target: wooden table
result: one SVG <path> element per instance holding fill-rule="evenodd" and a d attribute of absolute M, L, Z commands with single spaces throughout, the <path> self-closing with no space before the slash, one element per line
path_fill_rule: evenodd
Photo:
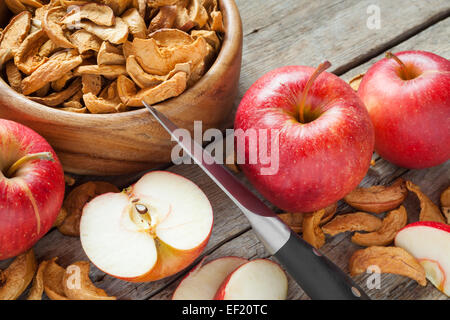
<path fill-rule="evenodd" d="M 333 63 L 332 71 L 347 81 L 355 75 L 366 71 L 371 64 L 383 57 L 385 51 L 416 50 L 428 50 L 445 57 L 450 58 L 450 2 L 445 0 L 398 1 L 382 0 L 323 0 L 317 1 L 281 0 L 237 0 L 244 26 L 244 41 L 243 62 L 239 94 L 236 105 L 253 82 L 265 73 L 277 67 L 288 65 L 305 65 L 316 66 L 325 59 Z M 211 238 L 200 259 L 207 255 L 207 260 L 229 255 L 236 255 L 251 259 L 270 256 L 256 238 L 247 221 L 238 209 L 197 166 L 193 165 L 168 166 L 169 171 L 178 173 L 194 181 L 203 189 L 213 204 L 215 215 L 215 224 Z M 371 167 L 361 185 L 388 184 L 399 177 L 414 181 L 437 204 L 440 194 L 450 183 L 450 161 L 440 166 L 424 170 L 409 170 L 397 167 L 374 155 L 375 165 Z M 171 277 L 152 283 L 134 284 L 115 279 L 92 267 L 91 276 L 95 284 L 121 299 L 169 299 L 175 288 L 187 270 Z M 424 289 L 408 278 L 384 273 L 381 277 L 381 289 L 368 290 L 366 284 L 367 275 L 354 277 L 373 299 L 448 299 L 429 283 Z M 51 230 L 34 248 L 39 260 L 59 256 L 59 263 L 64 266 L 76 261 L 87 259 L 77 238 L 63 236 L 56 230 Z M 328 240 L 322 251 L 344 271 L 348 271 L 348 259 L 359 247 L 351 242 L 349 234 L 342 234 Z M 417 220 L 420 207 L 416 196 L 409 194 L 404 204 L 408 212 L 410 222 Z M 301 289 L 291 280 L 289 286 L 289 299 L 308 299 Z M 138 177 L 134 176 L 107 178 L 119 186 L 124 187 Z M 379 10 L 380 15 L 380 29 L 369 28 L 367 22 Z M 340 202 L 338 212 L 350 212 L 351 208 Z M 92 178 L 79 177 L 77 184 Z M 0 267 L 5 267 L 10 261 L 2 261 Z M 233 126 L 231 115 L 228 127 Z M 238 177 L 248 185 L 240 173 Z"/>

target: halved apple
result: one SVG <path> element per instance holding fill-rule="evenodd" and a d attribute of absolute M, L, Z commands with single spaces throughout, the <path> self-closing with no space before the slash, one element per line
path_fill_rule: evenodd
<path fill-rule="evenodd" d="M 195 268 L 188 273 L 178 286 L 173 295 L 172 300 L 212 300 L 222 283 L 227 277 L 231 273 L 240 266 L 248 262 L 248 260 L 240 257 L 230 256 L 219 258 L 203 265 L 202 261 Z"/>
<path fill-rule="evenodd" d="M 442 223 L 426 221 L 420 221 L 406 226 L 397 233 L 395 240 L 395 245 L 406 250 L 411 254 L 421 263 L 425 270 L 427 279 L 441 291 L 448 296 L 450 296 L 450 226 Z"/>
<path fill-rule="evenodd" d="M 285 300 L 287 296 L 288 282 L 286 275 L 282 268 L 276 263 L 270 260 L 264 259 L 255 259 L 239 267 L 226 278 L 217 292 L 215 296 L 215 300 Z"/>
<path fill-rule="evenodd" d="M 213 212 L 209 200 L 199 187 L 189 180 L 173 173 L 162 171 L 154 171 L 143 176 L 137 183 L 120 193 L 109 193 L 96 197 L 84 207 L 80 225 L 80 237 L 83 248 L 89 258 L 99 269 L 113 276 L 127 281 L 138 282 L 152 281 L 164 278 L 174 274 L 185 268 L 195 260 L 205 247 L 209 239 L 213 224 Z"/>

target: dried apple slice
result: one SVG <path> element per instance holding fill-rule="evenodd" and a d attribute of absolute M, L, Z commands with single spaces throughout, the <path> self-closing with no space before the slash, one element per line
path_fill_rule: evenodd
<path fill-rule="evenodd" d="M 358 91 L 359 86 L 365 74 L 363 73 L 352 78 L 349 82 L 349 84 L 354 91 Z"/>
<path fill-rule="evenodd" d="M 28 286 L 33 279 L 37 266 L 35 256 L 33 250 L 30 250 L 16 257 L 13 262 L 9 266 L 6 270 L 2 271 L 0 269 L 0 300 L 16 300 L 23 292 Z"/>
<path fill-rule="evenodd" d="M 44 6 L 45 5 L 41 2 L 37 0 L 21 0 L 22 3 L 31 7 L 35 8 L 39 8 Z"/>
<path fill-rule="evenodd" d="M 206 195 L 192 182 L 178 175 L 165 171 L 153 171 L 145 175 L 134 185 L 128 188 L 126 192 L 105 194 L 95 198 L 85 206 L 82 214 L 80 239 L 84 250 L 89 258 L 98 268 L 111 275 L 124 280 L 136 282 L 157 280 L 174 274 L 185 268 L 195 260 L 204 248 L 209 239 L 213 223 L 213 217 L 212 208 Z"/>
<path fill-rule="evenodd" d="M 403 205 L 399 207 L 399 208 L 388 213 L 383 220 L 380 228 L 373 232 L 367 233 L 355 233 L 351 239 L 355 243 L 362 246 L 384 246 L 388 245 L 394 241 L 395 236 L 398 231 L 404 227 L 407 223 L 407 214 L 406 210 Z"/>
<path fill-rule="evenodd" d="M 72 72 L 70 70 L 69 72 L 65 74 L 60 78 L 56 80 L 51 82 L 51 88 L 55 91 L 59 92 L 63 90 L 66 86 L 69 81 L 74 78 L 74 76 Z"/>
<path fill-rule="evenodd" d="M 169 6 L 177 4 L 180 0 L 148 0 L 148 5 L 152 7 L 156 7 Z"/>
<path fill-rule="evenodd" d="M 97 59 L 97 64 L 100 65 L 121 65 L 125 64 L 125 58 L 122 53 L 122 50 L 112 45 L 108 42 L 104 41 L 101 46 L 98 52 Z"/>
<path fill-rule="evenodd" d="M 51 84 L 50 83 L 46 83 L 43 87 L 34 92 L 35 96 L 38 97 L 42 98 L 48 95 L 49 92 L 51 88 Z"/>
<path fill-rule="evenodd" d="M 151 21 L 148 28 L 148 33 L 151 33 L 158 30 L 168 28 L 172 28 L 174 25 L 177 15 L 177 7 L 175 6 L 169 5 L 171 6 L 164 6 L 159 8 L 159 12 L 158 13 Z"/>
<path fill-rule="evenodd" d="M 79 30 L 70 35 L 70 39 L 72 43 L 76 46 L 80 54 L 86 53 L 87 52 L 91 50 L 97 52 L 98 52 L 101 46 L 102 42 L 99 38 L 91 33 L 84 30 Z"/>
<path fill-rule="evenodd" d="M 331 221 L 322 227 L 324 233 L 334 236 L 341 233 L 351 231 L 363 231 L 372 232 L 377 230 L 381 228 L 382 224 L 382 220 L 374 216 L 367 213 L 361 212 L 354 212 L 356 213 L 343 214 L 336 217 Z"/>
<path fill-rule="evenodd" d="M 64 15 L 66 14 L 66 10 L 61 6 L 51 8 L 45 12 L 42 22 L 42 26 L 43 30 L 47 33 L 48 37 L 57 45 L 63 48 L 75 48 L 75 45 L 70 42 L 66 37 L 64 33 L 62 25 L 59 22 Z"/>
<path fill-rule="evenodd" d="M 69 300 L 65 295 L 63 284 L 63 281 L 65 273 L 65 269 L 56 263 L 57 258 L 53 258 L 52 260 L 48 261 L 44 270 L 43 273 L 44 290 L 46 294 L 50 299 L 55 300 Z"/>
<path fill-rule="evenodd" d="M 375 213 L 380 213 L 397 208 L 405 199 L 407 195 L 407 190 L 403 179 L 399 178 L 389 186 L 374 186 L 366 188 L 357 188 L 344 197 L 344 200 L 351 206 L 359 210 Z"/>
<path fill-rule="evenodd" d="M 297 213 L 284 213 L 278 214 L 278 217 L 291 228 L 294 232 L 298 233 L 302 232 L 303 228 L 303 220 L 306 213 L 299 212 Z M 325 212 L 320 221 L 320 225 L 324 224 L 331 220 L 334 216 L 337 210 L 337 203 L 334 203 L 324 208 Z M 236 156 L 233 152 L 232 156 Z"/>
<path fill-rule="evenodd" d="M 80 90 L 81 90 L 81 79 L 77 79 L 71 83 L 68 88 L 59 92 L 55 92 L 45 97 L 30 97 L 28 98 L 38 103 L 40 103 L 48 106 L 55 107 L 62 104 L 63 102 L 67 100 Z"/>
<path fill-rule="evenodd" d="M 441 194 L 440 199 L 441 204 L 442 212 L 445 216 L 447 219 L 447 224 L 450 224 L 450 187 L 449 187 Z"/>
<path fill-rule="evenodd" d="M 89 3 L 78 7 L 72 10 L 68 13 L 62 18 L 61 23 L 69 25 L 74 25 L 83 19 L 89 20 L 98 25 L 105 26 L 112 26 L 115 22 L 115 18 L 113 10 L 108 6 L 102 4 L 94 3 Z"/>
<path fill-rule="evenodd" d="M 22 92 L 22 87 L 21 89 L 22 83 L 22 76 L 19 70 L 16 66 L 13 61 L 9 61 L 6 65 L 6 73 L 9 85 L 13 89 L 20 93 Z"/>
<path fill-rule="evenodd" d="M 123 21 L 128 25 L 129 31 L 134 37 L 146 39 L 147 27 L 145 21 L 136 8 L 129 8 L 122 16 Z"/>
<path fill-rule="evenodd" d="M 322 209 L 312 213 L 306 213 L 304 217 L 302 226 L 303 232 L 303 239 L 318 250 L 321 247 L 325 244 L 325 236 L 320 226 L 320 222 L 325 213 L 325 209 Z"/>
<path fill-rule="evenodd" d="M 443 223 L 445 224 L 445 220 L 439 208 L 423 193 L 419 187 L 410 181 L 406 181 L 406 188 L 410 191 L 416 194 L 420 202 L 421 212 L 420 210 L 419 221 L 431 221 Z"/>
<path fill-rule="evenodd" d="M 176 73 L 181 71 L 187 73 L 185 74 L 190 74 L 190 70 L 191 66 L 190 63 L 183 63 L 175 65 L 175 68 L 168 74 L 164 76 L 153 75 L 149 74 L 144 71 L 136 60 L 134 56 L 130 56 L 127 58 L 126 65 L 127 73 L 140 88 L 146 88 L 153 87 L 169 79 Z"/>
<path fill-rule="evenodd" d="M 17 50 L 14 58 L 14 62 L 18 69 L 27 75 L 29 75 L 34 72 L 37 68 L 47 61 L 49 61 L 47 57 L 39 55 L 39 51 L 42 45 L 48 41 L 47 34 L 41 29 L 27 36 Z"/>
<path fill-rule="evenodd" d="M 64 221 L 67 217 L 68 213 L 66 209 L 62 207 L 59 212 L 57 217 L 54 223 L 53 222 L 53 227 L 59 227 Z M 68 186 L 68 182 L 66 176 L 68 177 L 69 176 L 65 175 L 65 181 Z"/>
<path fill-rule="evenodd" d="M 56 53 L 50 57 L 48 61 L 43 64 L 35 71 L 29 76 L 25 78 L 22 82 L 22 90 L 23 94 L 28 95 L 40 89 L 51 82 L 60 78 L 62 74 L 64 74 L 70 71 L 75 68 L 82 63 L 83 59 L 73 50 L 65 50 Z"/>
<path fill-rule="evenodd" d="M 195 41 L 192 36 L 185 32 L 177 29 L 160 29 L 148 35 L 148 37 L 153 39 L 157 41 L 158 46 L 165 47 L 169 47 L 174 48 L 179 46 L 190 45 Z"/>
<path fill-rule="evenodd" d="M 60 4 L 64 7 L 67 8 L 73 6 L 78 6 L 80 7 L 89 3 L 88 1 L 80 0 L 59 0 Z"/>
<path fill-rule="evenodd" d="M 91 93 L 94 95 L 98 95 L 100 92 L 102 88 L 102 76 L 98 75 L 84 74 L 86 75 L 82 75 L 82 90 L 83 94 Z"/>
<path fill-rule="evenodd" d="M 103 99 L 96 96 L 91 93 L 83 94 L 83 99 L 85 104 L 87 108 L 91 113 L 96 114 L 114 113 L 124 109 L 124 105 L 120 102 L 108 100 Z"/>
<path fill-rule="evenodd" d="M 90 264 L 86 261 L 80 261 L 73 264 L 67 267 L 63 280 L 63 286 L 65 294 L 69 299 L 76 300 L 116 300 L 116 297 L 108 296 L 105 291 L 99 288 L 95 287 L 89 277 Z"/>
<path fill-rule="evenodd" d="M 214 11 L 209 15 L 211 16 L 210 29 L 217 32 L 224 33 L 225 31 L 225 26 L 224 28 L 222 13 L 219 11 Z"/>
<path fill-rule="evenodd" d="M 351 275 L 354 276 L 362 273 L 366 273 L 368 268 L 372 266 L 376 266 L 380 269 L 381 273 L 390 273 L 405 276 L 417 281 L 420 286 L 425 286 L 426 284 L 425 270 L 415 258 L 404 249 L 397 247 L 382 247 L 375 246 L 359 250 L 354 253 L 350 259 L 349 263 L 349 267 Z"/>
<path fill-rule="evenodd" d="M 112 9 L 115 15 L 115 16 L 119 16 L 128 8 L 129 8 L 132 3 L 132 0 L 97 0 L 97 2 L 99 2 L 108 6 Z"/>
<path fill-rule="evenodd" d="M 133 49 L 135 57 L 142 67 L 147 73 L 158 75 L 164 75 L 170 72 L 174 68 L 177 63 L 181 63 L 190 62 L 195 65 L 204 59 L 207 54 L 206 40 L 203 38 L 199 38 L 191 44 L 183 46 L 178 46 L 173 48 L 165 47 L 159 48 L 155 39 L 134 39 L 133 44 Z"/>
<path fill-rule="evenodd" d="M 28 34 L 30 30 L 31 26 L 31 17 L 32 17 L 30 12 L 24 11 L 11 19 L 10 23 L 6 27 L 3 31 L 3 35 L 0 44 L 0 67 L 9 60 L 13 58 L 16 51 L 20 46 L 22 42 Z"/>
<path fill-rule="evenodd" d="M 44 291 L 44 273 L 46 266 L 47 268 L 48 261 L 44 261 L 40 263 L 34 279 L 33 282 L 30 292 L 27 298 L 27 300 L 42 300 L 42 295 Z"/>
<path fill-rule="evenodd" d="M 50 39 L 46 41 L 39 49 L 38 55 L 42 57 L 47 57 L 51 55 L 61 48 L 52 41 Z"/>
<path fill-rule="evenodd" d="M 108 41 L 114 44 L 122 44 L 127 40 L 129 31 L 128 26 L 121 18 L 117 17 L 115 25 L 110 27 L 96 25 L 95 23 L 88 21 L 83 21 L 79 23 L 80 27 L 93 34 L 104 41 Z"/>
<path fill-rule="evenodd" d="M 215 31 L 203 30 L 192 30 L 191 35 L 194 40 L 198 38 L 198 37 L 202 37 L 206 40 L 209 45 L 211 45 L 215 52 L 216 52 L 220 49 L 221 43 Z"/>
<path fill-rule="evenodd" d="M 142 106 L 142 101 L 144 101 L 148 104 L 151 105 L 179 95 L 186 89 L 187 81 L 187 74 L 184 72 L 178 72 L 173 77 L 154 87 L 143 89 L 136 93 L 136 89 L 133 81 L 124 76 L 120 76 L 118 79 L 118 89 L 119 95 L 123 103 L 128 106 L 135 107 Z"/>
<path fill-rule="evenodd" d="M 205 26 L 208 21 L 208 14 L 201 0 L 191 0 L 185 3 L 181 2 L 177 3 L 177 14 L 175 22 L 175 27 L 180 30 L 187 31 L 195 27 L 201 28 Z"/>
<path fill-rule="evenodd" d="M 126 67 L 122 65 L 85 65 L 79 67 L 75 69 L 74 74 L 77 76 L 89 74 L 90 75 L 101 75 L 108 78 L 117 78 L 118 76 L 126 74 Z"/>
<path fill-rule="evenodd" d="M 81 29 L 73 33 L 69 36 L 70 40 L 77 48 L 77 49 L 81 55 L 82 54 L 88 53 L 92 51 L 94 52 L 98 52 L 103 41 L 96 36 L 91 33 L 86 31 L 86 30 Z"/>
<path fill-rule="evenodd" d="M 21 1 L 17 0 L 5 0 L 5 3 L 9 10 L 15 14 L 18 14 L 22 12 L 26 12 L 27 10 L 27 9 Z"/>

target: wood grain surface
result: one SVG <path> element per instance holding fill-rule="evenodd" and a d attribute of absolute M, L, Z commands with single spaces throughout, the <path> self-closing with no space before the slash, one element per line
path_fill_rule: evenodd
<path fill-rule="evenodd" d="M 381 58 L 386 50 L 397 51 L 414 49 L 427 50 L 449 58 L 450 50 L 448 35 L 450 28 L 450 2 L 444 0 L 416 1 L 401 0 L 397 1 L 355 1 L 238 0 L 244 31 L 243 62 L 238 95 L 235 105 L 254 81 L 269 70 L 279 66 L 297 64 L 315 66 L 325 59 L 333 62 L 333 71 L 347 80 L 360 73 L 365 72 L 370 65 Z M 201 258 L 207 255 L 207 260 L 229 255 L 236 255 L 251 259 L 270 256 L 256 238 L 247 221 L 240 211 L 212 181 L 195 165 L 168 166 L 169 171 L 178 173 L 194 181 L 207 195 L 213 205 L 215 220 L 212 236 Z M 426 170 L 409 170 L 397 167 L 374 154 L 376 162 L 369 170 L 361 185 L 368 186 L 379 184 L 388 184 L 400 176 L 413 181 L 437 204 L 441 192 L 450 185 L 450 162 Z M 115 279 L 92 267 L 91 276 L 95 284 L 122 299 L 170 299 L 174 289 L 187 270 L 166 279 L 151 283 L 134 284 Z M 412 280 L 396 275 L 382 274 L 380 289 L 368 290 L 366 284 L 368 274 L 354 278 L 373 299 L 448 299 L 429 283 L 425 288 L 419 286 Z M 64 237 L 57 230 L 53 230 L 34 247 L 39 260 L 60 256 L 60 263 L 64 266 L 78 260 L 86 260 L 78 238 Z M 360 247 L 352 243 L 349 233 L 327 238 L 327 243 L 321 250 L 344 271 L 348 271 L 348 258 Z M 368 8 L 371 4 L 380 7 L 381 29 L 375 30 L 367 28 Z M 420 207 L 415 195 L 409 194 L 404 204 L 408 212 L 410 223 L 417 220 Z M 289 284 L 289 299 L 309 299 L 292 279 Z M 106 178 L 119 186 L 124 186 L 137 179 L 139 175 Z M 351 212 L 352 208 L 340 201 L 337 213 Z M 77 177 L 78 184 L 94 177 Z M 251 188 L 241 172 L 237 177 Z M 0 267 L 5 267 L 10 261 L 2 261 Z M 232 127 L 232 116 L 227 126 Z"/>

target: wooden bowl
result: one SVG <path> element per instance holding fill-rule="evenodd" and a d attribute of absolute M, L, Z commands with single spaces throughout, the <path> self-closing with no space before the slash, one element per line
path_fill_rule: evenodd
<path fill-rule="evenodd" d="M 122 113 L 110 114 L 80 114 L 67 112 L 41 105 L 30 100 L 10 88 L 6 82 L 0 79 L 0 118 L 14 120 L 32 128 L 46 138 L 56 151 L 63 165 L 65 171 L 78 174 L 101 175 L 114 175 L 131 173 L 145 170 L 170 161 L 170 155 L 173 144 L 170 137 L 145 108 Z M 194 120 L 202 121 L 203 130 L 210 128 L 222 129 L 223 123 L 229 115 L 237 93 L 242 57 L 242 26 L 240 16 L 234 0 L 220 0 L 226 32 L 221 50 L 215 62 L 207 73 L 193 86 L 177 97 L 154 106 L 180 127 L 188 129 L 192 132 Z M 10 17 L 3 1 L 0 1 L 0 21 L 0 26 L 5 26 Z"/>

